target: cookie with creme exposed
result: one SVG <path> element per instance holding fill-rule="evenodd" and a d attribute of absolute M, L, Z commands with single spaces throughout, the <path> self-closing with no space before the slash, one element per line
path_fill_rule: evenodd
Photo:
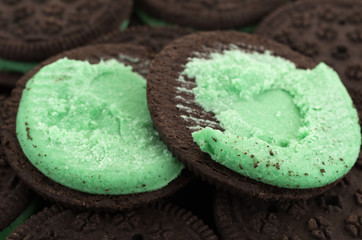
<path fill-rule="evenodd" d="M 44 62 L 20 80 L 10 99 L 5 104 L 5 110 L 3 114 L 4 123 L 2 127 L 2 142 L 10 164 L 21 178 L 39 194 L 49 200 L 71 208 L 98 211 L 115 211 L 142 205 L 170 195 L 190 180 L 191 176 L 184 171 L 181 163 L 176 160 L 161 141 L 153 128 L 146 102 L 146 76 L 152 55 L 145 47 L 134 45 L 106 44 L 85 47 L 62 53 Z"/>
<path fill-rule="evenodd" d="M 361 138 L 357 112 L 347 91 L 339 78 L 338 74 L 324 63 L 318 63 L 291 50 L 287 47 L 270 40 L 256 36 L 234 32 L 206 32 L 187 36 L 179 39 L 166 46 L 153 62 L 148 77 L 147 93 L 149 109 L 156 128 L 173 153 L 192 171 L 217 187 L 241 195 L 245 194 L 267 199 L 292 199 L 307 198 L 321 193 L 335 184 L 352 168 L 359 154 Z"/>

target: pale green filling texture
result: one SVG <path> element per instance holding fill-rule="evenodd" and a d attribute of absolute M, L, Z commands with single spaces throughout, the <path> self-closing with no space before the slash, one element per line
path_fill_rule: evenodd
<path fill-rule="evenodd" d="M 120 26 L 120 30 L 122 31 L 127 29 L 130 23 L 131 22 L 127 19 L 123 21 Z"/>
<path fill-rule="evenodd" d="M 238 49 L 211 54 L 210 59 L 193 58 L 189 60 L 184 71 L 180 77 L 180 82 L 185 75 L 196 80 L 197 86 L 193 90 L 196 102 L 206 110 L 214 113 L 224 131 L 215 130 L 208 127 L 193 133 L 194 141 L 198 144 L 202 151 L 209 153 L 211 158 L 234 171 L 258 181 L 271 185 L 288 188 L 311 188 L 320 187 L 333 182 L 342 177 L 349 171 L 354 164 L 359 154 L 361 139 L 357 113 L 347 92 L 336 73 L 324 63 L 320 63 L 317 67 L 311 70 L 297 69 L 293 63 L 285 59 L 274 56 L 268 52 L 264 53 L 247 53 Z"/>
<path fill-rule="evenodd" d="M 92 65 L 85 61 L 68 60 L 64 58 L 44 67 L 29 80 L 23 93 L 17 118 L 17 135 L 22 148 L 25 154 L 35 167 L 48 177 L 61 184 L 80 191 L 99 194 L 125 194 L 150 191 L 162 188 L 179 175 L 183 167 L 181 163 L 175 160 L 162 142 L 153 128 L 146 100 L 146 82 L 143 77 L 132 71 L 131 67 L 113 60 Z"/>

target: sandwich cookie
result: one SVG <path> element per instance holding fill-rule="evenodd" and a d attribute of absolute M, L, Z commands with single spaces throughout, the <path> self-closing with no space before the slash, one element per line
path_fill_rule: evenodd
<path fill-rule="evenodd" d="M 176 40 L 164 48 L 152 64 L 148 78 L 148 103 L 153 121 L 161 136 L 171 150 L 190 170 L 218 187 L 240 195 L 247 194 L 266 199 L 290 199 L 307 198 L 321 193 L 332 186 L 352 168 L 359 154 L 361 139 L 357 113 L 353 106 L 351 99 L 336 73 L 324 63 L 317 64 L 312 60 L 292 51 L 287 47 L 260 37 L 234 32 L 211 32 L 190 35 Z"/>
<path fill-rule="evenodd" d="M 3 117 L 5 123 L 2 127 L 2 142 L 10 163 L 19 176 L 40 195 L 52 201 L 72 208 L 111 211 L 135 207 L 168 196 L 187 183 L 191 176 L 185 172 L 181 173 L 183 166 L 175 159 L 159 139 L 157 134 L 153 129 L 146 103 L 146 82 L 145 78 L 152 55 L 143 46 L 114 44 L 94 45 L 65 52 L 42 63 L 21 79 L 10 99 L 6 102 Z"/>

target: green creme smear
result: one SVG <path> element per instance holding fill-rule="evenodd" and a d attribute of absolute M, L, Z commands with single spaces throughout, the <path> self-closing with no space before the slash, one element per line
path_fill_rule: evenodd
<path fill-rule="evenodd" d="M 130 23 L 131 22 L 127 19 L 123 21 L 120 26 L 120 30 L 122 31 L 127 29 Z"/>
<path fill-rule="evenodd" d="M 39 200 L 36 197 L 25 210 L 7 227 L 1 230 L 0 231 L 0 240 L 5 240 L 8 235 L 14 231 L 14 229 L 23 223 L 38 211 L 40 208 Z"/>
<path fill-rule="evenodd" d="M 0 71 L 5 71 L 22 73 L 26 73 L 35 67 L 38 63 L 30 62 L 21 62 L 4 59 L 0 58 Z"/>
<path fill-rule="evenodd" d="M 311 188 L 320 187 L 333 182 L 344 176 L 353 166 L 359 154 L 361 141 L 360 128 L 358 121 L 358 116 L 351 99 L 335 71 L 322 62 L 313 69 L 299 69 L 290 61 L 273 55 L 269 52 L 262 53 L 252 52 L 245 52 L 234 47 L 221 53 L 212 53 L 210 59 L 190 58 L 179 80 L 183 81 L 184 76 L 195 79 L 197 85 L 193 90 L 196 102 L 206 110 L 214 113 L 224 132 L 207 127 L 191 134 L 201 150 L 208 153 L 212 159 L 234 171 L 255 180 L 275 186 L 287 188 Z"/>
<path fill-rule="evenodd" d="M 139 19 L 145 24 L 152 27 L 170 27 L 175 26 L 174 24 L 170 23 L 158 18 L 156 18 L 150 15 L 143 10 L 139 8 L 136 8 L 136 13 Z"/>
<path fill-rule="evenodd" d="M 146 80 L 140 75 L 132 71 L 132 67 L 124 65 L 115 60 L 102 61 L 98 64 L 91 64 L 86 61 L 80 61 L 63 58 L 40 69 L 27 83 L 21 99 L 17 117 L 17 136 L 24 153 L 32 164 L 44 174 L 56 182 L 79 191 L 96 194 L 126 194 L 150 191 L 162 188 L 178 176 L 183 168 L 182 164 L 174 159 L 154 129 L 147 106 L 146 93 Z"/>

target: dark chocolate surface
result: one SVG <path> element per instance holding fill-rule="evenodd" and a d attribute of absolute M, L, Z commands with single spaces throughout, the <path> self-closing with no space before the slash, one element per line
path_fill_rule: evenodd
<path fill-rule="evenodd" d="M 191 31 L 186 29 L 179 28 L 173 27 L 157 27 L 153 28 L 145 26 L 140 26 L 136 27 L 131 27 L 126 30 L 122 31 L 117 30 L 110 33 L 102 36 L 95 40 L 93 43 L 125 43 L 141 45 L 146 47 L 156 53 L 160 52 L 163 48 L 165 46 L 173 40 L 180 37 L 191 33 Z"/>
<path fill-rule="evenodd" d="M 5 0 L 0 2 L 0 57 L 11 60 L 34 61 L 41 61 L 51 56 L 59 53 L 65 50 L 86 44 L 103 33 L 106 33 L 114 29 L 118 29 L 123 21 L 129 18 L 131 12 L 132 4 L 132 0 L 94 0 L 90 1 L 84 0 Z"/>
<path fill-rule="evenodd" d="M 362 105 L 362 9 L 362 2 L 357 0 L 308 0 L 306 1 L 301 1 L 281 7 L 263 20 L 258 26 L 255 33 L 262 36 L 271 38 L 290 47 L 292 49 L 310 57 L 319 62 L 323 61 L 336 70 L 345 85 L 358 108 L 361 109 Z"/>
<path fill-rule="evenodd" d="M 0 214 L 0 231 L 10 225 L 29 205 L 33 199 L 34 195 L 26 186 L 16 175 L 12 168 L 8 164 L 5 160 L 5 156 L 2 148 L 0 145 Z M 0 95 L 0 112 L 2 108 L 2 103 L 5 99 L 6 96 Z"/>
<path fill-rule="evenodd" d="M 216 240 L 218 239 L 211 229 L 206 226 L 199 219 L 183 209 L 170 204 L 157 204 L 150 207 L 145 207 L 131 211 L 125 211 L 112 214 L 100 214 L 88 212 L 74 212 L 70 210 L 62 210 L 55 206 L 45 210 L 33 217 L 20 227 L 16 229 L 14 233 L 9 236 L 8 240 L 23 239 L 59 239 L 75 240 L 82 239 L 97 240 L 101 239 L 124 240 L 144 240 L 148 239 L 167 240 Z"/>
<path fill-rule="evenodd" d="M 159 18 L 173 24 L 191 28 L 208 30 L 215 29 L 225 29 L 245 26 L 258 20 L 266 14 L 279 6 L 288 2 L 288 0 L 270 0 L 266 1 L 260 0 L 196 0 L 185 0 L 181 1 L 175 0 L 136 0 L 136 6 L 142 9 L 150 15 L 154 17 Z"/>
<path fill-rule="evenodd" d="M 306 200 L 279 202 L 267 202 L 257 199 L 239 198 L 223 192 L 217 194 L 214 206 L 215 215 L 215 219 L 221 239 L 241 239 L 255 240 L 274 239 L 299 240 L 304 239 L 330 240 L 335 239 L 362 239 L 362 160 L 360 157 L 358 162 L 348 175 L 333 188 L 329 190 L 322 195 Z"/>
<path fill-rule="evenodd" d="M 17 80 L 18 80 L 24 75 L 20 73 L 8 72 L 0 71 L 0 94 L 3 94 L 8 92 L 10 93 L 12 88 L 14 88 Z"/>

